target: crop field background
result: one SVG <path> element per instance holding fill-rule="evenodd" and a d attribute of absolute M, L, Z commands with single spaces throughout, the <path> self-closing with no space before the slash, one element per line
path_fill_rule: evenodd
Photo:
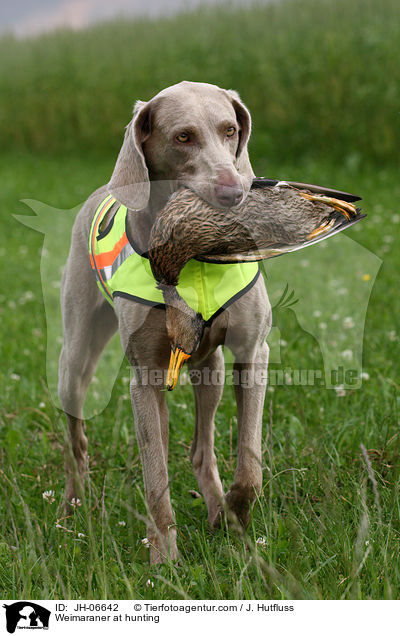
<path fill-rule="evenodd" d="M 400 297 L 398 291 L 400 220 L 398 164 L 400 141 L 400 11 L 396 0 L 383 0 L 378 4 L 366 0 L 284 0 L 242 9 L 229 4 L 157 20 L 112 21 L 78 32 L 65 30 L 22 41 L 5 35 L 0 41 L 0 210 L 2 226 L 0 296 L 0 439 L 0 597 L 5 598 L 190 598 L 195 599 L 400 598 L 399 422 L 400 418 Z M 237 90 L 252 113 L 254 126 L 250 154 L 256 174 L 318 183 L 359 193 L 368 217 L 346 235 L 383 261 L 378 272 L 360 271 L 359 286 L 370 281 L 372 290 L 366 313 L 362 355 L 362 387 L 352 390 L 286 383 L 268 388 L 264 414 L 263 449 L 264 484 L 247 534 L 208 530 L 205 503 L 188 492 L 197 488 L 189 458 L 194 408 L 190 386 L 179 386 L 168 398 L 171 423 L 169 466 L 173 507 L 176 513 L 180 562 L 150 568 L 145 544 L 143 483 L 128 392 L 129 369 L 123 361 L 107 408 L 88 422 L 90 461 L 85 500 L 70 519 L 63 516 L 65 421 L 51 400 L 46 373 L 47 330 L 40 268 L 44 235 L 19 223 L 12 214 L 33 214 L 21 199 L 34 199 L 60 209 L 73 208 L 109 179 L 135 99 L 147 99 L 166 86 L 182 80 L 206 81 Z M 320 343 L 300 326 L 294 307 L 276 309 L 273 326 L 279 331 L 281 360 L 272 363 L 272 369 L 324 369 Z M 227 385 L 216 418 L 217 459 L 224 487 L 229 488 L 235 468 L 237 431 L 233 388 Z M 323 331 L 332 326 L 323 316 L 333 273 L 347 266 L 350 275 L 358 269 L 351 253 L 335 259 L 308 275 L 321 295 L 313 316 Z M 357 330 L 356 315 L 347 314 L 342 322 L 344 361 L 352 356 L 351 334 Z M 354 294 L 350 284 L 337 295 L 338 315 L 345 296 Z M 312 248 L 301 254 L 312 269 Z"/>

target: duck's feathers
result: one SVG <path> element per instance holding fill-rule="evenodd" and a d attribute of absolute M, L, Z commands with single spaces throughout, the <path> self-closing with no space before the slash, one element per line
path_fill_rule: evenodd
<path fill-rule="evenodd" d="M 264 178 L 254 178 L 251 188 L 253 189 L 276 186 L 279 183 L 282 187 L 284 184 L 302 190 L 307 190 L 314 193 L 320 194 L 349 202 L 353 202 L 361 200 L 360 196 L 346 192 L 333 189 L 322 186 L 312 184 L 290 181 L 281 181 L 276 179 Z"/>
<path fill-rule="evenodd" d="M 230 263 L 251 262 L 255 262 L 279 256 L 283 254 L 299 250 L 315 244 L 340 232 L 354 225 L 367 216 L 366 214 L 362 214 L 360 208 L 358 208 L 355 216 L 350 220 L 346 219 L 343 215 L 338 212 L 332 216 L 333 225 L 328 226 L 324 232 L 323 228 L 320 233 L 315 237 L 300 243 L 288 245 L 277 244 L 257 251 L 225 255 L 208 255 L 196 258 L 198 260 L 211 263 L 227 264 Z"/>
<path fill-rule="evenodd" d="M 150 239 L 150 249 L 148 253 L 153 273 L 157 281 L 169 285 L 176 285 L 182 268 L 192 258 L 212 263 L 232 263 L 257 261 L 269 258 L 306 247 L 331 236 L 350 226 L 364 217 L 353 203 L 337 198 L 343 194 L 315 186 L 319 191 L 314 193 L 307 187 L 298 188 L 285 182 L 277 182 L 252 189 L 243 203 L 232 209 L 217 209 L 201 199 L 191 190 L 183 188 L 173 195 L 154 223 Z M 335 193 L 335 197 L 328 196 L 326 192 Z"/>

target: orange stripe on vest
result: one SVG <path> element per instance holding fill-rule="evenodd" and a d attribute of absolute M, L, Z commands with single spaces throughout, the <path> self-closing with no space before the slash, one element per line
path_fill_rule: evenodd
<path fill-rule="evenodd" d="M 98 268 L 102 269 L 107 266 L 111 266 L 116 258 L 119 254 L 123 248 L 128 242 L 128 239 L 125 231 L 124 233 L 117 243 L 114 246 L 112 250 L 103 253 L 99 255 L 94 255 Z"/>

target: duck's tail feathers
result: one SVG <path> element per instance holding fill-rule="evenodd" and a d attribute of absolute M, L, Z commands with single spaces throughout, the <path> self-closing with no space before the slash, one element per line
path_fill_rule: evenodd
<path fill-rule="evenodd" d="M 350 220 L 344 216 L 342 211 L 337 211 L 320 226 L 311 233 L 306 240 L 296 244 L 276 244 L 257 250 L 250 252 L 238 253 L 223 255 L 207 255 L 197 259 L 205 262 L 216 263 L 228 263 L 255 262 L 279 256 L 286 253 L 296 251 L 315 244 L 340 232 L 354 225 L 367 216 L 361 213 L 361 208 L 356 208 L 353 216 Z"/>
<path fill-rule="evenodd" d="M 251 188 L 253 189 L 267 187 L 273 187 L 279 184 L 283 186 L 285 185 L 301 190 L 307 190 L 311 192 L 329 197 L 332 197 L 343 201 L 352 202 L 361 200 L 360 196 L 350 193 L 333 189 L 318 185 L 298 182 L 265 178 L 254 178 Z"/>

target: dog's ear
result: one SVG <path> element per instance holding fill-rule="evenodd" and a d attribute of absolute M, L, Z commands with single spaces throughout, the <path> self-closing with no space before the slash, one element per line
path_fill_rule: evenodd
<path fill-rule="evenodd" d="M 150 134 L 150 124 L 151 102 L 137 101 L 134 107 L 133 118 L 126 128 L 124 140 L 114 168 L 113 174 L 108 184 L 108 192 L 129 209 L 138 210 L 145 208 L 149 200 L 150 192 L 149 176 L 142 145 Z"/>
<path fill-rule="evenodd" d="M 239 173 L 244 177 L 251 182 L 255 175 L 252 168 L 249 157 L 247 147 L 251 132 L 251 117 L 248 110 L 241 100 L 239 94 L 233 90 L 227 90 L 226 92 L 232 104 L 236 114 L 236 118 L 239 126 L 239 141 L 236 153 L 236 166 Z"/>

